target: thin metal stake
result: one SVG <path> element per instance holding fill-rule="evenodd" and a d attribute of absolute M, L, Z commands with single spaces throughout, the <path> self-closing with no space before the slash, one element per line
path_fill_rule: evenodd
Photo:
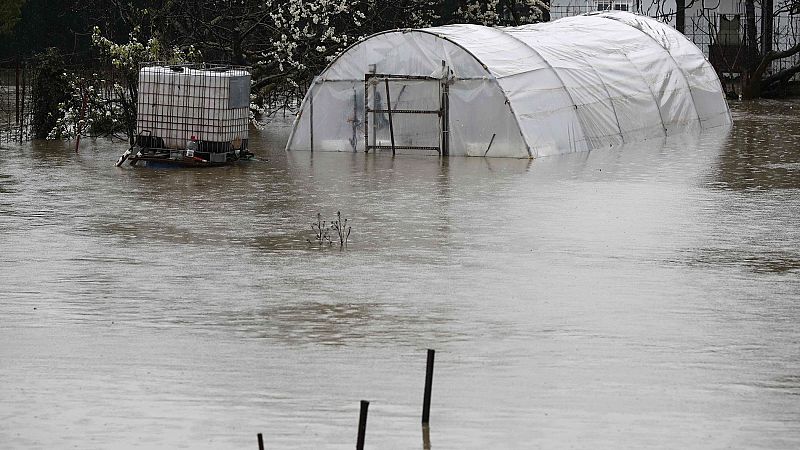
<path fill-rule="evenodd" d="M 25 114 L 26 92 L 26 66 L 23 62 L 22 69 L 21 81 L 22 85 L 22 91 L 20 111 L 20 115 L 21 125 L 19 128 L 19 139 L 20 145 L 23 141 L 23 135 L 25 128 Z"/>
<path fill-rule="evenodd" d="M 449 156 L 449 83 L 447 79 L 445 79 L 443 89 L 442 107 L 443 111 L 442 120 L 442 156 Z"/>
<path fill-rule="evenodd" d="M 82 103 L 80 113 L 80 120 L 77 127 L 77 132 L 75 149 L 75 153 L 78 153 L 81 139 L 81 134 L 83 131 L 85 119 L 88 98 L 87 100 L 88 95 L 82 83 L 80 90 L 81 92 Z"/>
<path fill-rule="evenodd" d="M 494 133 L 491 138 L 487 148 L 483 156 L 485 157 L 488 153 L 491 148 L 491 147 L 496 136 L 496 133 Z"/>
<path fill-rule="evenodd" d="M 314 150 L 314 114 L 313 99 L 314 93 L 313 91 L 315 83 L 313 81 L 309 90 L 309 98 L 310 114 L 309 118 L 310 122 L 309 126 L 310 130 L 310 151 L 313 152 Z"/>
<path fill-rule="evenodd" d="M 426 425 L 429 423 L 430 411 L 431 396 L 433 376 L 434 364 L 435 350 L 431 349 L 428 349 L 427 354 L 426 374 L 422 418 L 422 424 Z"/>
<path fill-rule="evenodd" d="M 369 116 L 370 112 L 369 103 L 369 75 L 365 73 L 364 90 L 365 88 L 364 109 L 364 125 L 365 153 L 369 153 Z"/>
<path fill-rule="evenodd" d="M 361 404 L 359 420 L 357 441 L 356 448 L 358 450 L 364 450 L 364 444 L 367 421 L 367 417 L 369 404 L 369 401 L 361 400 L 360 406 Z"/>
<path fill-rule="evenodd" d="M 20 123 L 20 70 L 19 55 L 17 55 L 16 62 L 16 82 L 15 87 L 16 85 L 15 92 L 16 96 L 15 123 L 18 124 Z"/>
<path fill-rule="evenodd" d="M 387 107 L 389 124 L 390 130 L 390 137 L 391 141 L 392 155 L 395 155 L 395 142 L 393 129 L 392 110 L 390 100 L 389 82 L 388 78 L 385 79 L 386 99 Z"/>

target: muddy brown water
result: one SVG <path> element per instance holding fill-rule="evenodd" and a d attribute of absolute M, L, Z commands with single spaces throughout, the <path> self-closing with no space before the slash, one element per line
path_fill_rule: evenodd
<path fill-rule="evenodd" d="M 276 123 L 253 137 L 252 148 L 259 160 L 214 170 L 120 169 L 113 166 L 126 144 L 85 140 L 78 155 L 69 144 L 39 142 L 0 149 L 0 448 L 257 448 L 256 433 L 263 433 L 266 448 L 353 448 L 361 399 L 371 400 L 366 440 L 367 448 L 423 448 L 420 418 L 427 347 L 437 349 L 429 445 L 433 449 L 610 448 L 799 448 L 800 440 L 800 102 L 735 103 L 732 131 L 529 161 L 492 159 L 283 152 L 288 124 Z M 346 251 L 308 244 L 317 212 L 329 221 L 340 209 L 353 231 Z"/>

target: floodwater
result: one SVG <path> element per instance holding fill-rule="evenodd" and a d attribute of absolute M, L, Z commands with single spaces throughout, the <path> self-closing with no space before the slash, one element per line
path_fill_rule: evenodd
<path fill-rule="evenodd" d="M 252 148 L 260 160 L 208 171 L 113 167 L 126 144 L 84 141 L 78 155 L 66 144 L 40 142 L 3 148 L 0 154 L 0 448 L 257 448 L 256 433 L 263 433 L 266 448 L 343 449 L 355 447 L 360 399 L 371 400 L 365 445 L 377 449 L 743 448 L 800 448 L 800 102 L 733 104 L 735 124 L 729 136 L 716 134 L 529 161 L 324 153 L 283 153 L 288 126 L 278 123 L 253 137 Z M 330 221 L 339 210 L 353 228 L 347 250 L 311 244 L 317 212 Z M 420 420 L 427 347 L 437 349 L 429 441 L 424 443 Z"/>

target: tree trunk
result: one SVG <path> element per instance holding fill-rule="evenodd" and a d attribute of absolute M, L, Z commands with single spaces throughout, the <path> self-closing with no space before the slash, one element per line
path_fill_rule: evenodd
<path fill-rule="evenodd" d="M 765 55 L 772 51 L 774 18 L 773 0 L 761 0 L 761 7 L 761 52 Z"/>
<path fill-rule="evenodd" d="M 745 17 L 746 45 L 748 60 L 744 62 L 745 68 L 741 78 L 742 90 L 741 95 L 743 99 L 759 98 L 760 94 L 760 75 L 755 74 L 760 59 L 750 55 L 759 55 L 759 48 L 757 40 L 757 30 L 756 25 L 754 0 L 745 0 Z"/>
<path fill-rule="evenodd" d="M 758 47 L 757 36 L 757 32 L 754 0 L 745 0 L 745 10 L 746 44 L 749 49 L 757 51 Z"/>
<path fill-rule="evenodd" d="M 232 30 L 231 35 L 231 53 L 232 51 L 231 59 L 234 64 L 243 66 L 247 64 L 244 56 L 243 46 L 242 44 L 243 38 L 240 31 L 238 27 L 237 27 Z"/>

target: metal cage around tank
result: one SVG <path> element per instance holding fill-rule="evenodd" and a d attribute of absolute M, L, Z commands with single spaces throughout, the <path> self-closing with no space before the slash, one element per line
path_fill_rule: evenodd
<path fill-rule="evenodd" d="M 191 141 L 196 141 L 197 151 L 209 154 L 213 159 L 215 155 L 246 151 L 248 143 L 250 76 L 249 67 L 206 63 L 194 64 L 169 64 L 158 62 L 142 64 L 139 71 L 137 109 L 137 128 L 136 145 L 145 149 L 185 150 Z"/>

